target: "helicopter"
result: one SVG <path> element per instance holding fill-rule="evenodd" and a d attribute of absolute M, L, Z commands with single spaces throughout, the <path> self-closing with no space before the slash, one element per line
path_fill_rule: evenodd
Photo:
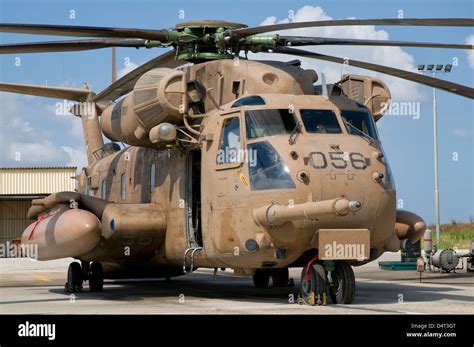
<path fill-rule="evenodd" d="M 81 118 L 88 162 L 77 177 L 77 191 L 55 193 L 33 202 L 27 216 L 35 221 L 22 233 L 22 245 L 38 245 L 38 261 L 72 257 L 77 260 L 69 265 L 65 290 L 70 293 L 83 290 L 83 283 L 87 281 L 91 292 L 103 291 L 105 278 L 170 278 L 191 273 L 199 268 L 231 268 L 237 275 L 251 276 L 256 287 L 284 287 L 289 286 L 289 268 L 302 266 L 300 294 L 306 304 L 325 304 L 328 296 L 336 304 L 351 304 L 357 292 L 353 268 L 375 260 L 388 251 L 400 251 L 407 241 L 417 242 L 427 228 L 424 220 L 413 212 L 397 209 L 395 183 L 375 124 L 383 117 L 391 99 L 390 90 L 382 80 L 373 77 L 347 74 L 333 84 L 326 83 L 324 74 L 301 68 L 301 61 L 260 61 L 248 59 L 248 52 L 291 55 L 344 64 L 393 76 L 473 99 L 474 88 L 396 68 L 302 50 L 293 47 L 339 45 L 473 49 L 474 45 L 319 37 L 283 36 L 274 32 L 296 28 L 364 25 L 473 27 L 472 18 L 413 18 L 409 19 L 350 19 L 286 23 L 252 27 L 243 24 L 217 20 L 183 22 L 170 29 L 149 29 L 33 24 L 0 24 L 0 32 L 81 37 L 90 39 L 0 45 L 0 54 L 77 51 L 116 47 L 163 48 L 169 50 L 113 82 L 101 92 L 95 94 L 86 85 L 81 89 L 6 83 L 0 83 L 0 91 L 26 94 L 75 101 L 71 113 Z M 103 135 L 111 141 L 104 144 Z"/>

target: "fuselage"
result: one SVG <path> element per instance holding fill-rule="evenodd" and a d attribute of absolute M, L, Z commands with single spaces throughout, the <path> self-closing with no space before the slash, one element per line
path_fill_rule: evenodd
<path fill-rule="evenodd" d="M 201 131 L 203 135 L 212 134 L 212 139 L 190 148 L 171 147 L 167 149 L 157 150 L 140 147 L 127 147 L 104 158 L 85 170 L 80 191 L 115 203 L 128 204 L 158 204 L 165 212 L 167 224 L 165 241 L 159 245 L 149 238 L 103 240 L 96 248 L 80 258 L 84 260 L 131 262 L 147 260 L 151 264 L 177 266 L 183 264 L 183 254 L 189 247 L 203 247 L 195 256 L 195 266 L 211 267 L 258 268 L 265 264 L 272 264 L 279 267 L 291 265 L 307 251 L 318 248 L 317 233 L 319 229 L 339 229 L 361 228 L 370 230 L 371 257 L 375 258 L 385 251 L 385 244 L 393 236 L 395 223 L 395 191 L 388 164 L 369 111 L 364 106 L 340 97 L 328 98 L 321 96 L 268 95 L 260 94 L 260 105 L 243 103 L 235 108 L 234 101 L 209 114 Z M 288 206 L 313 201 L 329 200 L 340 197 L 360 201 L 363 206 L 355 213 L 316 220 L 291 221 L 279 226 L 267 228 L 256 222 L 253 213 L 255 209 L 272 202 Z M 344 124 L 348 120 L 369 133 L 366 137 Z M 247 240 L 255 240 L 259 247 L 257 253 L 246 248 Z M 285 257 L 277 260 L 274 253 L 284 249 Z M 95 177 L 96 185 L 91 187 L 85 176 Z M 130 254 L 124 255 L 123 248 L 130 247 Z"/>
<path fill-rule="evenodd" d="M 221 60 L 195 65 L 181 70 L 155 69 L 141 77 L 132 93 L 103 110 L 100 120 L 82 115 L 90 164 L 79 174 L 78 196 L 65 194 L 40 202 L 33 215 L 60 205 L 61 226 L 76 220 L 75 212 L 67 211 L 69 200 L 80 199 L 79 208 L 86 209 L 93 224 L 78 226 L 78 235 L 92 229 L 90 239 L 97 238 L 96 244 L 81 243 L 81 252 L 75 245 L 75 240 L 64 230 L 53 230 L 62 235 L 61 256 L 70 248 L 70 255 L 85 262 L 96 261 L 104 263 L 104 270 L 119 273 L 121 277 L 159 275 L 181 274 L 183 266 L 219 268 L 228 267 L 249 275 L 258 268 L 299 266 L 322 250 L 319 241 L 331 239 L 354 243 L 364 239 L 365 251 L 359 256 L 342 257 L 355 265 L 375 259 L 385 251 L 399 251 L 401 239 L 419 237 L 424 225 L 419 217 L 409 213 L 399 214 L 396 209 L 396 193 L 390 168 L 375 125 L 381 114 L 374 115 L 367 106 L 344 95 L 342 89 L 363 90 L 367 104 L 374 110 L 390 97 L 382 82 L 358 75 L 338 87 L 339 91 L 318 95 L 313 85 L 317 78 L 315 71 L 302 69 L 294 63 Z M 179 131 L 176 141 L 160 143 L 156 128 L 171 121 Z M 124 142 L 131 146 L 120 149 L 118 144 L 103 146 L 102 131 L 112 140 Z M 44 247 L 48 247 L 47 229 L 45 223 L 39 225 L 38 235 L 43 235 Z M 47 217 L 59 219 L 54 213 L 50 211 Z M 48 254 L 48 259 L 54 258 L 53 251 Z M 32 225 L 24 235 L 31 232 Z"/>

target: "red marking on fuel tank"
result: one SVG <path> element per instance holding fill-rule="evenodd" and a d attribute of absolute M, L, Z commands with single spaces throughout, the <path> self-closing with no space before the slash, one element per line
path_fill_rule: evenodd
<path fill-rule="evenodd" d="M 28 239 L 29 240 L 31 240 L 33 236 L 35 230 L 37 226 L 45 217 L 45 215 L 41 215 L 43 216 L 40 216 L 38 220 L 36 221 L 34 226 L 33 227 Z"/>

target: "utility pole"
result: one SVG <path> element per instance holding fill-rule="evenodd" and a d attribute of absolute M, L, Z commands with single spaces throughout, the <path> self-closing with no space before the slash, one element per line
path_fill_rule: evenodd
<path fill-rule="evenodd" d="M 112 82 L 113 84 L 116 80 L 116 47 L 112 47 Z"/>
<path fill-rule="evenodd" d="M 434 158 L 434 170 L 435 192 L 435 208 L 436 230 L 436 245 L 439 245 L 440 241 L 440 220 L 439 197 L 439 190 L 438 167 L 438 145 L 437 118 L 437 109 L 436 88 L 433 88 L 433 136 Z M 435 65 L 430 63 L 427 67 L 427 71 L 432 73 L 433 78 L 436 78 L 436 73 L 441 73 L 443 69 L 443 65 L 439 64 Z M 444 68 L 444 72 L 447 73 L 451 72 L 452 68 L 452 64 L 447 64 Z M 424 74 L 425 65 L 418 65 L 418 71 Z"/>

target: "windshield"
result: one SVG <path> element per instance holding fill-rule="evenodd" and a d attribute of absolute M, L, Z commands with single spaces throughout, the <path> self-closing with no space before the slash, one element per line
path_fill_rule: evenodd
<path fill-rule="evenodd" d="M 330 134 L 338 134 L 342 132 L 335 113 L 331 110 L 302 109 L 300 112 L 302 119 L 304 125 L 307 132 L 311 133 Z"/>
<path fill-rule="evenodd" d="M 350 124 L 352 126 L 346 126 L 347 132 L 352 135 L 362 135 L 356 129 L 370 136 L 370 137 L 374 139 L 378 139 L 376 128 L 372 115 L 368 112 L 363 111 L 341 110 L 341 115 L 344 121 Z M 352 128 L 354 127 L 357 129 Z"/>
<path fill-rule="evenodd" d="M 249 172 L 251 188 L 253 190 L 282 189 L 288 189 L 295 188 L 295 184 L 291 178 L 289 170 L 278 153 L 270 143 L 266 141 L 248 144 L 248 152 L 257 160 L 253 161 L 249 161 Z"/>
<path fill-rule="evenodd" d="M 246 128 L 246 135 L 248 139 L 253 139 L 265 136 L 271 136 L 285 134 L 290 134 L 296 126 L 296 122 L 294 117 L 288 109 L 261 109 L 259 110 L 250 110 L 245 112 Z"/>

